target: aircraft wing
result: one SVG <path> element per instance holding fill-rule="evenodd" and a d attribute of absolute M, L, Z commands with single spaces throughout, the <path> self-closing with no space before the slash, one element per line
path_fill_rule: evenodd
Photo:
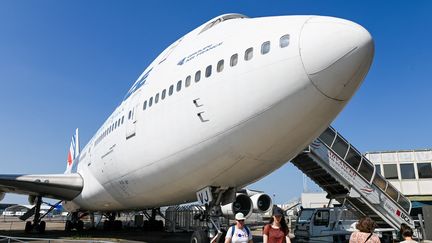
<path fill-rule="evenodd" d="M 76 173 L 70 174 L 59 174 L 37 175 L 0 175 L 0 195 L 2 192 L 9 193 L 13 193 L 47 197 L 50 198 L 64 200 L 71 200 L 81 193 L 83 186 L 83 180 L 80 174 Z"/>

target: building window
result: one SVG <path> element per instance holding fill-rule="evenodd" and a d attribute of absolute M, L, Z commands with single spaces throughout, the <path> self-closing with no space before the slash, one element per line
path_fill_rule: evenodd
<path fill-rule="evenodd" d="M 185 80 L 185 87 L 189 87 L 191 83 L 191 76 L 187 76 Z"/>
<path fill-rule="evenodd" d="M 201 75 L 201 71 L 197 71 L 195 74 L 195 82 L 199 82 Z"/>
<path fill-rule="evenodd" d="M 432 178 L 432 172 L 431 163 L 417 163 L 418 174 L 418 178 Z"/>
<path fill-rule="evenodd" d="M 261 47 L 261 54 L 263 54 L 263 55 L 268 53 L 270 50 L 270 41 L 267 41 L 263 43 Z"/>
<path fill-rule="evenodd" d="M 148 100 L 144 101 L 143 106 L 143 110 L 146 110 L 147 106 L 147 101 Z"/>
<path fill-rule="evenodd" d="M 219 61 L 217 65 L 217 72 L 219 72 L 223 71 L 224 65 L 224 60 L 223 59 Z"/>
<path fill-rule="evenodd" d="M 384 175 L 386 179 L 400 179 L 398 178 L 397 165 L 395 164 L 384 164 L 383 167 L 384 171 Z"/>
<path fill-rule="evenodd" d="M 208 65 L 210 66 L 207 66 L 205 73 L 205 77 L 207 78 L 211 76 L 212 70 L 212 65 Z"/>
<path fill-rule="evenodd" d="M 245 52 L 244 60 L 245 60 L 247 61 L 252 59 L 253 55 L 253 48 L 248 48 Z"/>
<path fill-rule="evenodd" d="M 170 97 L 173 93 L 174 88 L 172 84 L 169 88 L 169 95 Z"/>
<path fill-rule="evenodd" d="M 238 54 L 235 54 L 231 56 L 230 62 L 230 66 L 233 67 L 237 65 L 238 61 Z"/>
<path fill-rule="evenodd" d="M 124 116 L 122 116 L 121 122 L 123 125 L 124 120 Z"/>
<path fill-rule="evenodd" d="M 132 113 L 132 111 L 129 111 L 128 118 L 129 119 L 131 119 Z"/>
<path fill-rule="evenodd" d="M 381 174 L 382 175 L 381 171 L 381 167 L 378 163 L 377 165 L 375 165 L 376 170 L 376 174 Z"/>
<path fill-rule="evenodd" d="M 401 178 L 402 179 L 415 179 L 414 166 L 412 163 L 407 163 L 409 164 L 400 164 Z"/>
<path fill-rule="evenodd" d="M 161 98 L 162 100 L 165 99 L 166 95 L 166 89 L 164 89 L 161 94 Z"/>
<path fill-rule="evenodd" d="M 281 37 L 280 40 L 280 47 L 283 48 L 288 46 L 289 44 L 290 37 L 289 35 L 285 35 Z"/>
<path fill-rule="evenodd" d="M 177 84 L 176 89 L 178 93 L 181 89 L 182 87 L 182 81 L 181 80 L 177 82 Z"/>

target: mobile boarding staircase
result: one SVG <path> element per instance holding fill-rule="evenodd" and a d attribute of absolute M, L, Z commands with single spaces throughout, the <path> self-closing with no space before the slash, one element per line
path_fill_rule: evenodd
<path fill-rule="evenodd" d="M 375 166 L 331 127 L 328 127 L 319 137 L 309 145 L 307 149 L 295 157 L 291 162 L 310 178 L 328 193 L 328 197 L 336 200 L 350 208 L 359 216 L 369 216 L 377 223 L 379 228 L 392 228 L 396 230 L 400 229 L 401 223 L 405 223 L 414 229 L 414 222 L 409 213 L 411 209 L 411 202 L 375 170 Z"/>

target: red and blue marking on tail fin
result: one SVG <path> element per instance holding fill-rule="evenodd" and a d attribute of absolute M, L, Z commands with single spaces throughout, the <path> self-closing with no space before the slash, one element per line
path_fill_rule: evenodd
<path fill-rule="evenodd" d="M 79 149 L 79 145 L 78 128 L 77 128 L 74 135 L 72 137 L 70 146 L 67 159 L 67 165 L 66 169 L 64 173 L 67 174 L 74 172 L 73 170 L 76 170 L 76 168 L 75 164 L 78 157 L 80 151 Z"/>

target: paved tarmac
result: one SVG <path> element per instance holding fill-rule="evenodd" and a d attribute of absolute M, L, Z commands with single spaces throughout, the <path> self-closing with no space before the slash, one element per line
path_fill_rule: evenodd
<path fill-rule="evenodd" d="M 34 233 L 25 233 L 24 231 L 25 223 L 16 219 L 10 219 L 6 220 L 0 220 L 0 243 L 2 240 L 1 236 L 33 238 L 42 238 L 35 242 L 49 242 L 43 239 L 55 239 L 50 241 L 51 242 L 71 242 L 68 240 L 83 240 L 87 242 L 99 241 L 102 242 L 134 242 L 157 243 L 183 243 L 190 242 L 191 232 L 170 233 L 168 232 L 149 232 L 138 229 L 126 229 L 119 231 L 87 230 L 80 232 L 75 231 L 69 232 L 64 231 L 64 221 L 47 221 L 46 231 L 44 234 Z M 254 232 L 254 242 L 258 243 L 262 242 L 261 232 Z"/>

